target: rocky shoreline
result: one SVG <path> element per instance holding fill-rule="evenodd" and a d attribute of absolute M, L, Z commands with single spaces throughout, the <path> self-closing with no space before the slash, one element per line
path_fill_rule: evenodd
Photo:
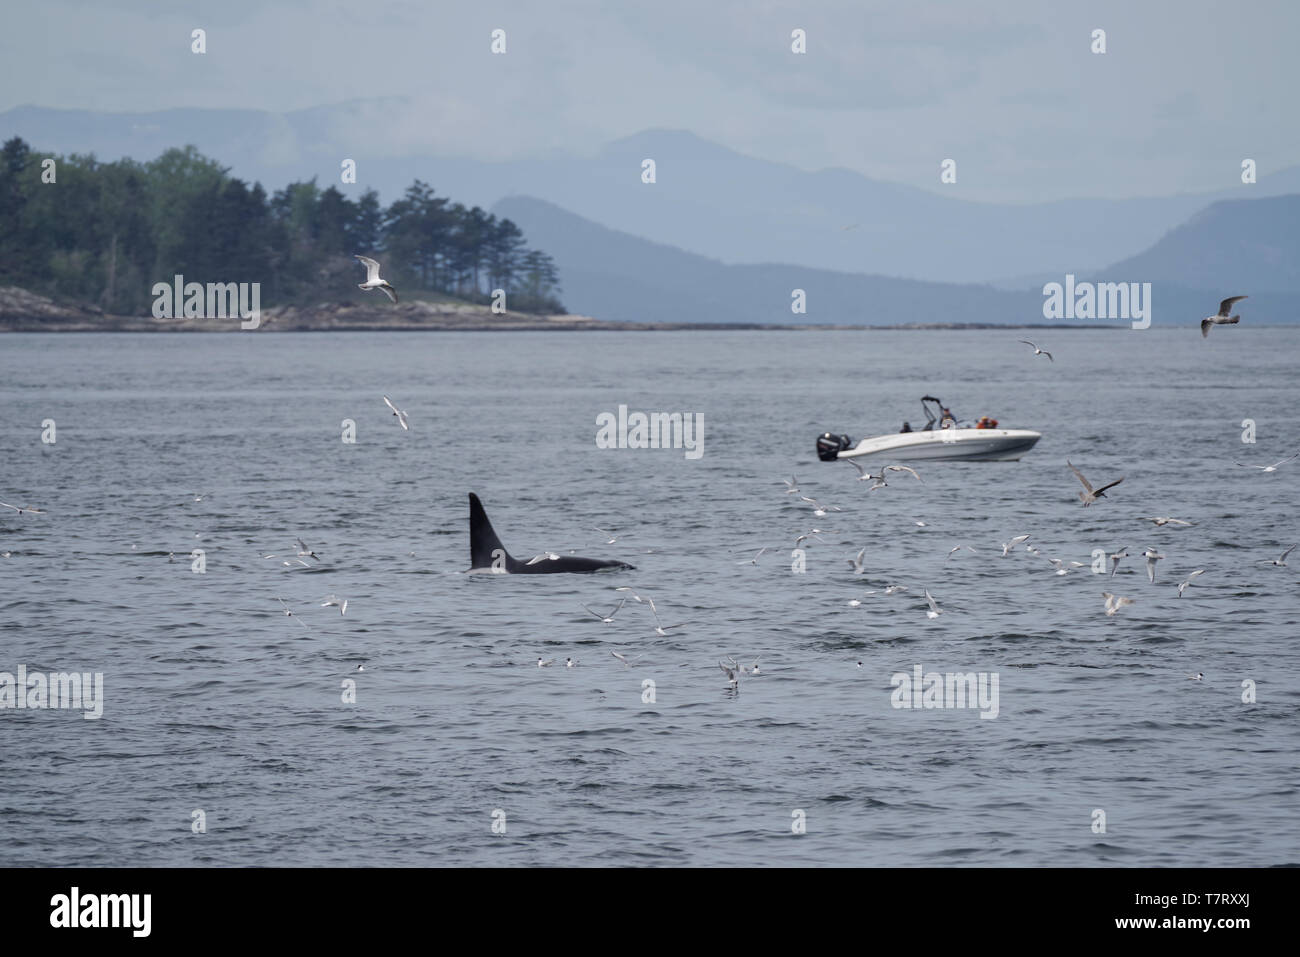
<path fill-rule="evenodd" d="M 284 306 L 262 309 L 257 332 L 376 331 L 604 331 L 723 330 L 874 330 L 897 329 L 922 330 L 1058 328 L 1049 324 L 1006 324 L 936 322 L 872 326 L 854 324 L 686 323 L 662 322 L 651 323 L 604 320 L 573 314 L 544 315 L 510 312 L 495 315 L 488 306 L 459 302 L 406 301 L 394 304 L 377 295 L 373 302 L 337 302 L 303 306 Z M 237 319 L 164 319 L 110 314 L 93 305 L 52 299 L 17 287 L 0 287 L 0 332 L 188 332 L 205 333 L 242 331 Z M 1107 328 L 1074 325 L 1070 328 Z"/>

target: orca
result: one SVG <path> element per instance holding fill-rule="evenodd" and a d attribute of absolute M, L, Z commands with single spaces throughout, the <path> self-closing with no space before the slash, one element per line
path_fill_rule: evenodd
<path fill-rule="evenodd" d="M 520 561 L 509 555 L 495 532 L 477 495 L 471 492 L 469 496 L 470 510 L 469 520 L 471 555 L 471 573 L 543 574 L 552 573 L 588 573 L 607 568 L 632 569 L 632 565 L 619 561 L 557 555 L 553 553 L 545 553 L 527 561 Z"/>

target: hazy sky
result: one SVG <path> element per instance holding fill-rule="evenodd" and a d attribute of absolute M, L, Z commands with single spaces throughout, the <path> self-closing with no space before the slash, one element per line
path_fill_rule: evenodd
<path fill-rule="evenodd" d="M 952 157 L 965 197 L 1034 202 L 1070 196 L 1134 196 L 1228 188 L 1238 183 L 1242 158 L 1255 158 L 1261 174 L 1299 164 L 1300 2 L 1065 2 L 1034 0 L 934 3 L 817 0 L 802 4 L 736 0 L 650 0 L 487 2 L 217 0 L 193 3 L 128 0 L 44 0 L 6 6 L 0 38 L 0 112 L 22 104 L 129 113 L 185 106 L 288 111 L 358 100 L 399 97 L 359 134 L 384 153 L 506 158 L 556 151 L 591 153 L 612 139 L 650 128 L 683 128 L 747 154 L 810 169 L 845 167 L 871 177 L 938 189 L 939 163 Z M 807 55 L 790 53 L 791 30 L 807 30 Z M 207 30 L 207 54 L 190 53 L 190 31 Z M 505 29 L 508 53 L 490 54 L 490 32 Z M 1105 29 L 1107 53 L 1090 53 L 1092 30 Z"/>

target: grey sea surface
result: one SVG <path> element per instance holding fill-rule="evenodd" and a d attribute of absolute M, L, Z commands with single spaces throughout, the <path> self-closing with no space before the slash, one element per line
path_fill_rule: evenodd
<path fill-rule="evenodd" d="M 1270 474 L 1232 464 L 1276 462 L 1300 448 L 1300 329 L 1232 327 L 1202 339 L 1194 321 L 1184 329 L 1034 330 L 1051 363 L 1003 331 L 0 335 L 0 501 L 46 509 L 43 515 L 0 513 L 0 672 L 103 672 L 103 717 L 87 721 L 79 710 L 0 709 L 0 865 L 760 865 L 1250 866 L 1300 863 L 1298 551 L 1287 568 L 1261 564 L 1295 542 L 1300 459 Z M 923 463 L 873 493 L 848 464 L 817 461 L 812 443 L 825 429 L 861 437 L 921 423 L 919 395 L 938 394 L 965 421 L 987 414 L 1044 436 L 1020 463 Z M 582 575 L 468 576 L 467 492 L 477 491 L 507 549 L 522 560 L 547 550 L 628 561 L 636 570 Z M 703 414 L 705 452 L 596 448 L 596 417 L 619 409 Z M 998 675 L 998 710 L 895 708 L 893 675 L 923 671 Z M 612 609 L 626 585 L 652 598 L 669 632 L 657 636 L 648 604 L 629 601 L 609 625 L 580 608 Z M 1087 563 L 1063 576 L 1021 547 L 1004 559 L 998 544 L 1026 532 L 1046 556 Z M 1067 457 L 1096 483 L 1126 478 L 1093 508 L 1081 508 Z M 731 692 L 717 662 L 727 655 L 762 666 Z M 1091 572 L 1095 550 L 1130 550 L 1114 578 Z M 820 519 L 780 482 L 794 475 L 806 496 L 844 509 Z M 822 527 L 798 574 L 795 536 Z M 1139 552 L 1150 545 L 1165 555 L 1152 585 Z M 1103 590 L 1135 599 L 1112 618 L 1104 615 Z M 321 559 L 288 567 L 300 536 Z M 411 417 L 405 433 L 381 401 L 386 393 Z M 1156 528 L 1142 516 L 1173 516 L 1196 524 Z M 346 616 L 319 603 L 330 593 L 349 600 Z M 341 441 L 344 419 L 356 421 L 356 444 Z M 1257 443 L 1243 444 L 1243 420 L 1254 420 Z M 926 618 L 927 587 L 943 614 Z M 865 576 L 847 561 L 864 547 Z M 1180 599 L 1175 585 L 1204 567 Z M 643 656 L 624 668 L 610 651 Z"/>

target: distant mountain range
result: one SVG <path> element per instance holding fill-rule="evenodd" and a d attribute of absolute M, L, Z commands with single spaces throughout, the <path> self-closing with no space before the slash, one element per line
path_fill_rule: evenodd
<path fill-rule="evenodd" d="M 960 167 L 957 185 L 941 186 L 936 158 L 933 191 L 876 181 L 843 169 L 808 172 L 740 154 L 684 131 L 651 130 L 614 142 L 591 157 L 549 155 L 498 163 L 454 158 L 460 144 L 450 137 L 444 156 L 368 157 L 357 131 L 374 124 L 388 102 L 361 101 L 288 113 L 188 109 L 139 114 L 107 114 L 21 106 L 0 114 L 0 139 L 19 134 L 37 149 L 150 159 L 169 147 L 190 143 L 231 166 L 233 175 L 274 188 L 314 176 L 354 193 L 373 186 L 389 201 L 418 177 L 441 193 L 485 208 L 510 195 L 527 195 L 545 200 L 601 225 L 728 263 L 780 263 L 826 270 L 957 283 L 980 282 L 1025 289 L 1042 275 L 1080 274 L 1139 254 L 1214 201 L 1300 193 L 1300 166 L 1261 175 L 1258 184 L 1240 185 L 1237 170 L 1225 170 L 1225 189 L 1209 194 L 1118 200 L 1077 199 L 1034 205 L 989 204 L 962 199 Z M 359 183 L 350 187 L 338 183 L 341 159 L 357 160 Z M 641 183 L 641 162 L 655 159 L 657 182 Z"/>
<path fill-rule="evenodd" d="M 170 147 L 192 143 L 242 178 L 273 188 L 314 176 L 353 195 L 373 186 L 388 201 L 417 178 L 461 202 L 483 206 L 516 221 L 533 243 L 556 258 L 566 305 L 576 313 L 636 322 L 911 323 L 1044 323 L 1042 284 L 1074 275 L 1081 282 L 1153 282 L 1154 324 L 1195 323 L 1227 295 L 1250 294 L 1244 314 L 1250 323 L 1300 322 L 1300 194 L 1300 175 L 1298 166 L 1211 194 L 1123 200 L 1072 200 L 1024 206 L 970 202 L 953 185 L 932 191 L 874 181 L 844 169 L 812 172 L 748 157 L 681 131 L 648 131 L 610 144 L 593 157 L 549 156 L 498 163 L 448 157 L 369 157 L 356 151 L 357 128 L 371 122 L 382 104 L 366 101 L 281 115 L 260 112 L 186 109 L 146 114 L 104 114 L 22 107 L 0 114 L 0 139 L 19 134 L 36 149 L 149 159 Z M 337 175 L 343 157 L 358 161 L 358 184 L 342 185 Z M 807 291 L 807 313 L 791 313 L 791 289 Z M 656 183 L 641 183 L 641 162 L 656 160 Z"/>
<path fill-rule="evenodd" d="M 1045 300 L 1041 284 L 1031 289 L 1005 290 L 986 285 L 935 283 L 779 264 L 731 265 L 604 227 L 544 201 L 529 197 L 512 197 L 494 205 L 494 214 L 514 220 L 535 243 L 554 257 L 560 273 L 566 306 L 582 314 L 627 321 L 744 322 L 887 325 L 925 323 L 1055 324 L 1042 314 Z M 1152 282 L 1153 325 L 1195 324 L 1226 296 L 1250 291 L 1248 322 L 1262 324 L 1300 322 L 1300 291 L 1272 291 L 1255 285 L 1218 287 L 1216 281 L 1230 282 L 1227 269 L 1150 278 L 1121 263 L 1108 269 L 1077 273 L 1078 282 Z M 1218 243 L 1217 217 L 1208 217 L 1197 232 L 1203 244 Z M 791 292 L 803 288 L 807 298 L 807 313 L 791 313 Z M 1063 324 L 1128 326 L 1127 322 L 1111 319 L 1058 320 Z M 1064 272 L 1053 279 L 1065 283 Z"/>

